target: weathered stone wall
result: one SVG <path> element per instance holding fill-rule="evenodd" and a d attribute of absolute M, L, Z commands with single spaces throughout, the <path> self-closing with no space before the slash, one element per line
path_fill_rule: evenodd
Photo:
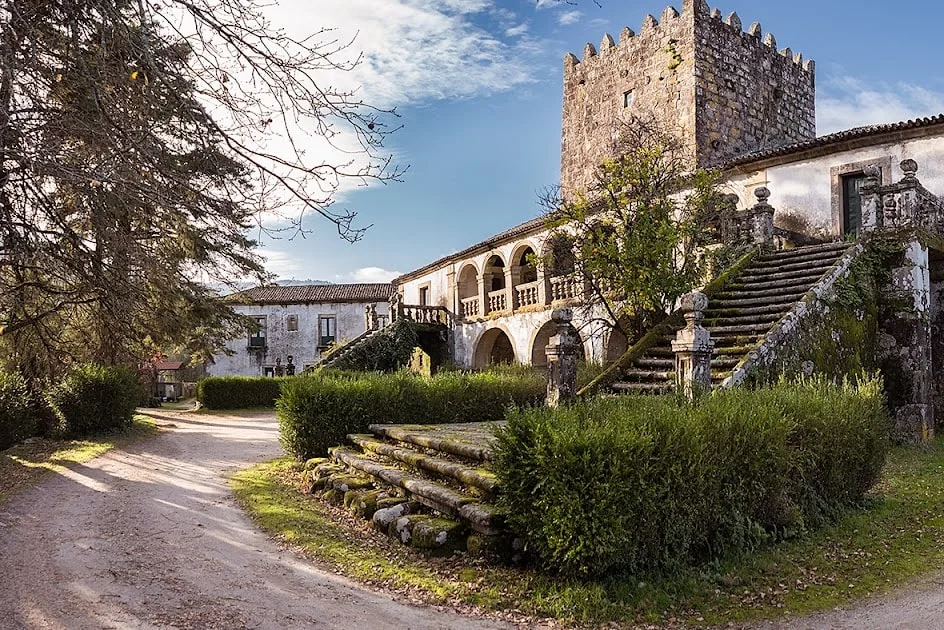
<path fill-rule="evenodd" d="M 593 170 L 609 153 L 618 123 L 632 118 L 651 119 L 665 128 L 678 130 L 699 165 L 709 165 L 731 156 L 815 137 L 814 66 L 788 49 L 777 52 L 775 39 L 769 34 L 762 41 L 759 23 L 744 33 L 736 13 L 723 20 L 717 8 L 713 13 L 704 0 L 685 0 L 681 14 L 669 6 L 659 20 L 647 15 L 638 34 L 626 27 L 616 43 L 610 35 L 605 35 L 598 51 L 591 43 L 585 47 L 582 60 L 569 53 L 564 60 L 564 79 L 561 184 L 565 191 L 584 190 L 592 180 Z"/>

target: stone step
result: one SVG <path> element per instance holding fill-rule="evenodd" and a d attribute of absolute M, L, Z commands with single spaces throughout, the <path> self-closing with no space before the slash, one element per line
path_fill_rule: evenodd
<path fill-rule="evenodd" d="M 672 390 L 674 383 L 667 381 L 655 383 L 645 383 L 618 381 L 611 384 L 611 389 L 621 392 L 643 394 L 662 394 Z"/>
<path fill-rule="evenodd" d="M 628 368 L 623 370 L 622 375 L 625 379 L 630 379 L 635 382 L 644 381 L 665 381 L 674 377 L 674 370 L 670 371 L 660 371 L 646 370 L 634 368 Z"/>
<path fill-rule="evenodd" d="M 710 326 L 706 327 L 711 334 L 713 339 L 720 339 L 733 333 L 749 333 L 754 334 L 769 331 L 772 326 L 772 323 L 759 322 L 761 323 L 746 324 L 730 326 Z"/>
<path fill-rule="evenodd" d="M 772 305 L 785 306 L 787 311 L 792 309 L 793 305 L 804 297 L 806 291 L 801 292 L 787 293 L 769 295 L 747 296 L 735 294 L 729 296 L 719 297 L 710 304 L 713 309 L 725 309 L 747 307 L 772 306 Z"/>
<path fill-rule="evenodd" d="M 769 271 L 772 273 L 783 273 L 800 270 L 820 270 L 824 272 L 830 268 L 838 259 L 838 257 L 823 257 L 811 260 L 795 260 L 787 262 L 774 262 L 752 265 L 745 270 L 745 273 L 756 274 L 763 271 Z"/>
<path fill-rule="evenodd" d="M 497 482 L 493 474 L 488 470 L 472 468 L 452 461 L 424 454 L 408 448 L 404 448 L 376 439 L 373 435 L 351 434 L 346 437 L 350 442 L 356 445 L 366 452 L 374 453 L 405 464 L 416 469 L 458 482 L 463 485 L 470 486 L 489 494 L 494 494 L 497 489 Z"/>
<path fill-rule="evenodd" d="M 473 462 L 486 462 L 491 460 L 491 450 L 489 446 L 476 445 L 450 440 L 434 434 L 417 430 L 409 425 L 381 425 L 376 424 L 368 426 L 368 430 L 375 436 L 382 437 L 398 442 L 417 446 L 449 454 Z"/>
<path fill-rule="evenodd" d="M 781 316 L 793 308 L 794 302 L 782 302 L 784 303 L 755 307 L 733 308 L 715 308 L 714 303 L 705 313 L 705 320 L 707 321 L 712 319 L 756 316 L 763 315 L 774 315 Z"/>
<path fill-rule="evenodd" d="M 792 296 L 797 295 L 802 296 L 810 289 L 812 285 L 802 285 L 800 286 L 789 286 L 773 288 L 754 289 L 750 287 L 740 288 L 718 294 L 717 298 L 722 301 L 747 299 L 780 297 L 785 300 L 797 301 L 788 296 Z"/>
<path fill-rule="evenodd" d="M 441 484 L 401 470 L 393 466 L 383 464 L 365 457 L 346 447 L 330 448 L 331 457 L 353 469 L 366 474 L 384 484 L 405 491 L 413 500 L 447 516 L 460 519 L 467 522 L 477 532 L 490 535 L 494 535 L 500 532 L 502 516 L 499 510 L 493 506 L 480 502 L 478 498 L 461 493 Z"/>
<path fill-rule="evenodd" d="M 702 324 L 707 327 L 717 327 L 734 326 L 758 323 L 766 323 L 771 325 L 780 319 L 784 311 L 779 310 L 766 313 L 742 315 L 736 315 L 713 317 L 706 317 Z"/>
<path fill-rule="evenodd" d="M 790 278 L 760 282 L 744 282 L 739 278 L 725 287 L 727 292 L 740 291 L 760 292 L 761 291 L 794 287 L 799 288 L 804 286 L 807 290 L 814 285 L 823 274 L 814 271 L 812 274 L 806 276 L 794 278 Z"/>
<path fill-rule="evenodd" d="M 769 270 L 768 272 L 750 273 L 748 269 L 744 274 L 738 275 L 735 279 L 738 284 L 753 284 L 753 283 L 804 278 L 816 279 L 820 277 L 819 269 L 801 269 L 784 272 Z M 828 270 L 829 266 L 824 269 Z"/>
<path fill-rule="evenodd" d="M 758 260 L 780 260 L 794 258 L 807 255 L 818 252 L 832 252 L 836 253 L 843 252 L 854 244 L 844 241 L 836 241 L 817 245 L 802 246 L 790 249 L 773 252 L 759 257 Z"/>

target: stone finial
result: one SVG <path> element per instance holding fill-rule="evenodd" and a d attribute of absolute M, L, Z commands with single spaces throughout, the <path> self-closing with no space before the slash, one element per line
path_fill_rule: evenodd
<path fill-rule="evenodd" d="M 597 55 L 597 52 L 593 44 L 588 42 L 585 46 L 583 56 L 584 60 L 586 60 Z"/>
<path fill-rule="evenodd" d="M 771 194 L 768 188 L 762 186 L 754 189 L 754 194 L 757 200 L 757 205 L 769 205 L 768 202 Z"/>
<path fill-rule="evenodd" d="M 615 42 L 611 35 L 607 33 L 605 33 L 600 45 L 600 53 L 606 52 L 606 51 L 615 47 Z"/>
<path fill-rule="evenodd" d="M 777 45 L 775 36 L 769 32 L 765 36 L 763 42 L 765 45 L 775 50 Z"/>
<path fill-rule="evenodd" d="M 750 36 L 760 39 L 762 35 L 762 25 L 758 22 L 753 22 L 747 31 Z"/>
<path fill-rule="evenodd" d="M 708 306 L 709 300 L 708 296 L 700 292 L 696 291 L 685 295 L 680 298 L 680 309 L 688 321 L 690 315 L 693 320 L 699 322 L 703 320 L 704 312 Z"/>
<path fill-rule="evenodd" d="M 620 36 L 620 43 L 626 42 L 635 37 L 635 33 L 632 29 L 628 27 L 624 27 L 621 31 Z"/>
<path fill-rule="evenodd" d="M 732 193 L 722 195 L 723 206 L 728 209 L 732 210 L 736 210 L 738 204 L 740 200 L 739 195 Z"/>
<path fill-rule="evenodd" d="M 655 17 L 648 13 L 643 20 L 641 28 L 641 32 L 651 31 L 657 28 L 659 24 Z"/>
<path fill-rule="evenodd" d="M 664 24 L 670 20 L 675 19 L 679 17 L 679 13 L 675 8 L 671 6 L 667 6 L 663 11 L 661 17 L 661 22 Z"/>
<path fill-rule="evenodd" d="M 862 185 L 863 188 L 871 188 L 880 184 L 879 183 L 881 178 L 881 168 L 878 166 L 873 164 L 865 167 L 863 170 L 864 181 Z"/>
<path fill-rule="evenodd" d="M 916 174 L 918 170 L 918 165 L 916 161 L 912 159 L 906 159 L 900 162 L 900 167 L 903 173 L 903 177 L 902 181 L 910 182 L 917 180 Z"/>

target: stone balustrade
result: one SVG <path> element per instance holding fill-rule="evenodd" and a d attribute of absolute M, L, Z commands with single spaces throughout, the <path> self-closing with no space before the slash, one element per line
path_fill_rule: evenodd
<path fill-rule="evenodd" d="M 553 301 L 578 298 L 582 297 L 582 284 L 576 274 L 568 274 L 568 275 L 552 277 L 550 279 L 551 297 Z"/>
<path fill-rule="evenodd" d="M 516 306 L 519 307 L 533 306 L 539 304 L 539 281 L 534 281 L 528 283 L 522 284 L 515 287 L 516 297 Z"/>
<path fill-rule="evenodd" d="M 874 166 L 867 168 L 864 173 L 865 177 L 861 190 L 862 200 L 862 226 L 864 230 L 885 229 L 917 228 L 925 230 L 938 237 L 944 237 L 944 202 L 922 186 L 917 177 L 918 165 L 914 160 L 906 159 L 900 163 L 903 174 L 902 181 L 884 186 L 878 185 L 880 172 L 879 168 Z"/>
<path fill-rule="evenodd" d="M 753 191 L 757 201 L 754 206 L 744 210 L 736 210 L 736 204 L 738 199 L 737 195 L 731 195 L 726 198 L 728 206 L 721 211 L 720 222 L 721 240 L 726 245 L 745 244 L 771 249 L 774 241 L 774 231 L 773 218 L 775 210 L 768 202 L 771 192 L 765 187 L 759 187 Z"/>
<path fill-rule="evenodd" d="M 460 315 L 464 318 L 468 318 L 478 316 L 481 314 L 480 301 L 478 297 L 471 297 L 469 298 L 465 298 L 460 300 L 461 311 Z"/>
<path fill-rule="evenodd" d="M 505 289 L 488 292 L 488 313 L 504 311 L 508 309 L 507 298 L 508 293 Z"/>

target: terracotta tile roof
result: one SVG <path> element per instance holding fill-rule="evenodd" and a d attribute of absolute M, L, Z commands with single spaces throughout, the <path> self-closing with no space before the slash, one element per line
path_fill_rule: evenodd
<path fill-rule="evenodd" d="M 254 287 L 228 296 L 228 300 L 241 303 L 262 304 L 344 303 L 357 302 L 381 302 L 389 300 L 396 290 L 392 283 L 357 283 L 352 284 L 301 285 L 297 286 L 281 286 L 277 285 Z"/>
<path fill-rule="evenodd" d="M 522 223 L 456 253 L 448 255 L 424 266 L 394 279 L 394 284 L 399 284 L 422 275 L 439 267 L 451 261 L 468 257 L 494 248 L 516 238 L 544 230 L 548 219 L 542 216 Z"/>
<path fill-rule="evenodd" d="M 723 169 L 727 169 L 746 164 L 763 160 L 787 155 L 843 142 L 869 138 L 889 133 L 917 130 L 938 125 L 944 126 L 944 114 L 893 123 L 862 126 L 818 137 L 814 139 L 768 149 L 757 151 L 727 160 L 718 166 Z"/>
<path fill-rule="evenodd" d="M 179 361 L 159 361 L 155 362 L 155 366 L 156 370 L 161 371 L 167 370 L 170 371 L 178 370 L 182 368 L 185 362 Z"/>

